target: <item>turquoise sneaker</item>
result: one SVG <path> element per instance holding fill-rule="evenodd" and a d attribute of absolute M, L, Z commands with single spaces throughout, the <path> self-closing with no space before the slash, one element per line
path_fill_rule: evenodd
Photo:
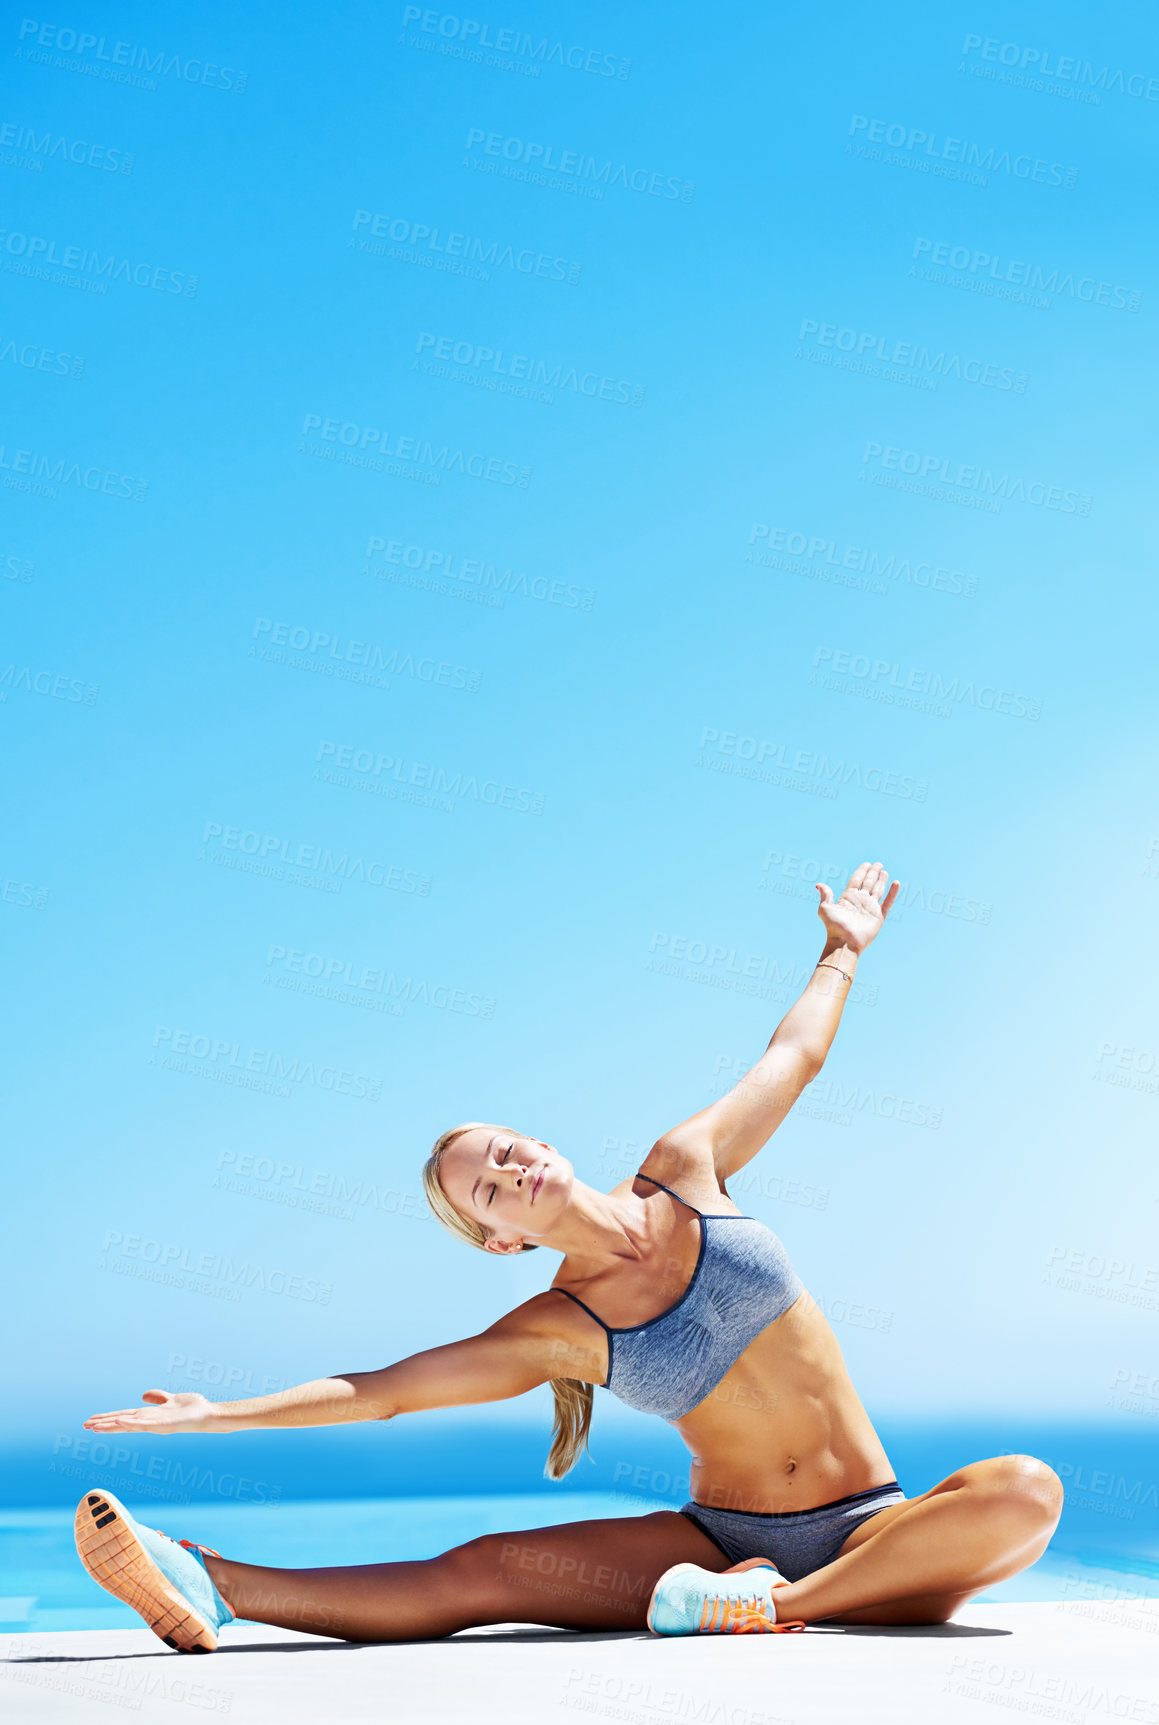
<path fill-rule="evenodd" d="M 216 1588 L 206 1569 L 202 1553 L 217 1557 L 218 1552 L 141 1527 L 112 1493 L 91 1491 L 81 1501 L 74 1518 L 77 1550 L 88 1573 L 107 1591 L 134 1608 L 168 1646 L 182 1652 L 210 1653 L 217 1648 L 217 1630 L 236 1615 Z"/>
<path fill-rule="evenodd" d="M 679 1563 L 662 1574 L 651 1596 L 647 1617 L 648 1628 L 657 1635 L 773 1633 L 804 1631 L 804 1621 L 778 1621 L 771 1594 L 774 1588 L 788 1584 L 771 1563 L 752 1566 L 739 1573 L 715 1573 L 690 1563 Z"/>

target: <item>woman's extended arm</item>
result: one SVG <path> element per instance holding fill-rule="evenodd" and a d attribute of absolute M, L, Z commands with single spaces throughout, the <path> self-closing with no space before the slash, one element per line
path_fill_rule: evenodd
<path fill-rule="evenodd" d="M 422 1352 L 374 1372 L 338 1374 L 270 1395 L 232 1402 L 214 1403 L 199 1394 L 150 1390 L 143 1395 L 144 1407 L 119 1410 L 89 1418 L 84 1426 L 92 1432 L 135 1431 L 161 1436 L 193 1433 L 220 1434 L 246 1430 L 318 1426 L 392 1418 L 398 1414 L 426 1409 L 482 1403 L 515 1397 L 560 1374 L 565 1349 L 544 1308 L 543 1295 L 537 1295 L 477 1336 Z"/>
<path fill-rule="evenodd" d="M 756 1155 L 791 1109 L 803 1089 L 819 1073 L 835 1036 L 860 955 L 879 931 L 898 891 L 879 862 L 860 866 L 837 901 L 827 885 L 819 884 L 818 912 L 826 928 L 823 956 L 799 999 L 782 1019 L 760 1061 L 722 1098 L 663 1136 L 662 1143 L 675 1149 L 712 1153 L 716 1175 L 721 1182 Z"/>

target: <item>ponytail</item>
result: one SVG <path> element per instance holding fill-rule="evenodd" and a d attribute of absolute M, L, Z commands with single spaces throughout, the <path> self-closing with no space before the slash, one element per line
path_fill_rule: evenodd
<path fill-rule="evenodd" d="M 586 1450 L 593 1410 L 593 1384 L 577 1380 L 561 1378 L 551 1380 L 555 1409 L 552 1443 L 545 1469 L 545 1476 L 555 1480 L 563 1478 L 575 1464 L 581 1452 Z"/>

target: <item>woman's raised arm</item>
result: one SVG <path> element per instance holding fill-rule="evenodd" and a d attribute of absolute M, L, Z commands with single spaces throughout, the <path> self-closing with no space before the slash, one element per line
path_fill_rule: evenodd
<path fill-rule="evenodd" d="M 860 955 L 878 933 L 899 891 L 880 863 L 860 865 L 838 900 L 827 885 L 819 884 L 818 913 L 827 931 L 824 952 L 803 992 L 776 1029 L 764 1055 L 726 1095 L 663 1136 L 661 1143 L 673 1149 L 712 1154 L 716 1174 L 721 1183 L 757 1154 L 789 1112 L 804 1088 L 820 1071 L 836 1033 Z"/>
<path fill-rule="evenodd" d="M 376 1371 L 338 1374 L 270 1395 L 216 1404 L 199 1394 L 147 1390 L 142 1399 L 147 1405 L 93 1416 L 83 1423 L 92 1432 L 136 1431 L 158 1436 L 195 1433 L 222 1434 L 246 1430 L 305 1427 L 394 1418 L 398 1414 L 434 1408 L 476 1404 L 511 1398 L 564 1373 L 560 1363 L 568 1351 L 550 1321 L 544 1295 L 537 1295 L 476 1336 L 428 1350 Z"/>

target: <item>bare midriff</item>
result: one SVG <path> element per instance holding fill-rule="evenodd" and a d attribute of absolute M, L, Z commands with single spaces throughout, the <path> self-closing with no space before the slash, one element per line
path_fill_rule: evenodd
<path fill-rule="evenodd" d="M 850 1379 L 836 1338 L 816 1302 L 804 1291 L 793 1306 L 758 1335 L 709 1394 L 687 1414 L 672 1422 L 691 1452 L 690 1497 L 706 1507 L 773 1515 L 811 1508 L 890 1482 L 894 1477 L 884 1449 Z"/>

